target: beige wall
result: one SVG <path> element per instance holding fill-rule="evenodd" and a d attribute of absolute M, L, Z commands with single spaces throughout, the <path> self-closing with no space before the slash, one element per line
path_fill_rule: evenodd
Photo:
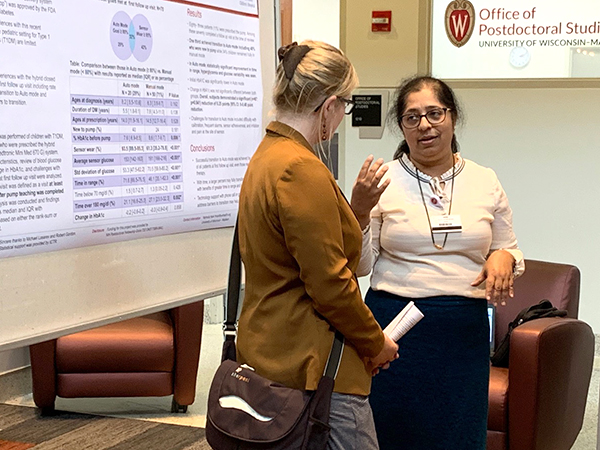
<path fill-rule="evenodd" d="M 580 317 L 600 333 L 600 309 L 595 306 L 597 294 L 600 290 L 599 234 L 600 212 L 597 192 L 600 175 L 600 92 L 600 88 L 539 87 L 517 88 L 514 83 L 499 87 L 479 84 L 479 89 L 463 84 L 453 86 L 466 111 L 466 123 L 457 133 L 464 157 L 495 169 L 509 197 L 514 213 L 514 225 L 520 245 L 528 258 L 570 263 L 582 270 L 582 283 Z M 357 68 L 362 88 L 388 88 L 391 93 L 400 80 L 419 71 L 426 57 L 427 40 L 424 17 L 426 1 L 410 0 L 376 1 L 346 0 L 342 2 L 341 45 Z M 346 123 L 344 141 L 345 145 L 343 185 L 349 193 L 355 175 L 364 160 L 370 153 L 389 161 L 400 139 L 388 129 L 381 140 L 358 139 L 358 130 Z M 369 33 L 371 10 L 392 10 L 393 32 L 384 35 Z"/>
<path fill-rule="evenodd" d="M 292 29 L 292 41 L 301 42 L 308 39 L 326 42 L 334 46 L 339 47 L 339 33 L 340 25 L 339 20 L 340 0 L 295 0 L 293 4 Z"/>
<path fill-rule="evenodd" d="M 393 87 L 404 77 L 417 71 L 419 47 L 419 18 L 420 12 L 419 1 L 394 0 L 382 1 L 341 0 L 341 47 L 348 55 L 354 64 L 363 87 Z M 372 10 L 392 10 L 392 31 L 388 33 L 371 33 L 371 14 Z"/>

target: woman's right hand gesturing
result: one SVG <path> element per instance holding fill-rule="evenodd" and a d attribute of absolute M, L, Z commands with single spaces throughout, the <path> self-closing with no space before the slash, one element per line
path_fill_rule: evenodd
<path fill-rule="evenodd" d="M 390 183 L 390 179 L 386 179 L 380 186 L 381 179 L 388 170 L 387 166 L 381 168 L 384 162 L 382 157 L 373 163 L 374 158 L 371 154 L 363 164 L 355 182 L 352 192 L 351 205 L 360 223 L 361 229 L 365 229 L 370 224 L 370 212 L 377 203 L 381 195 Z"/>

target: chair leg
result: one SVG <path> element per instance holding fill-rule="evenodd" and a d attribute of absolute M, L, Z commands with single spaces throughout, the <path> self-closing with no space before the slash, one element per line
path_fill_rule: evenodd
<path fill-rule="evenodd" d="M 188 405 L 181 405 L 176 402 L 174 398 L 172 401 L 171 410 L 172 413 L 187 413 Z"/>
<path fill-rule="evenodd" d="M 39 408 L 40 411 L 40 415 L 43 417 L 53 416 L 56 415 L 56 412 L 54 404 L 50 405 L 52 406 L 47 406 Z"/>

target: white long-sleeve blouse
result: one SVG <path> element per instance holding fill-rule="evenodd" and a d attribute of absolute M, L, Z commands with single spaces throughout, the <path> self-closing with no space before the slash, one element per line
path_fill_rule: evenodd
<path fill-rule="evenodd" d="M 470 286 L 482 269 L 487 256 L 494 250 L 503 249 L 508 251 L 516 258 L 515 275 L 520 275 L 524 270 L 523 254 L 518 247 L 512 224 L 512 212 L 506 195 L 494 171 L 462 158 L 457 154 L 455 166 L 439 177 L 433 178 L 417 170 L 406 155 L 387 164 L 389 168 L 384 178 L 390 178 L 391 182 L 372 211 L 370 229 L 363 234 L 363 244 L 361 260 L 357 272 L 359 276 L 367 275 L 372 269 L 371 288 L 411 298 L 419 298 L 442 295 L 458 295 L 473 298 L 485 298 L 485 282 L 476 287 Z M 462 229 L 460 233 L 448 233 L 443 250 L 436 249 L 432 243 L 431 228 L 435 223 L 436 218 L 448 213 L 459 216 Z M 436 244 L 443 245 L 445 237 L 444 233 L 434 235 Z M 429 212 L 429 221 L 425 209 Z"/>

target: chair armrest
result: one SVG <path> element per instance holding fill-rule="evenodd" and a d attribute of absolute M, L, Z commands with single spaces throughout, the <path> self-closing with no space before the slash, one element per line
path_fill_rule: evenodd
<path fill-rule="evenodd" d="M 533 450 L 570 449 L 574 442 L 582 426 L 594 355 L 594 336 L 590 327 L 583 321 L 567 318 L 545 318 L 527 322 L 514 329 L 510 340 L 508 408 L 509 419 L 508 426 L 509 446 L 510 450 Z"/>
<path fill-rule="evenodd" d="M 180 405 L 189 405 L 193 403 L 195 398 L 196 383 L 203 325 L 204 301 L 200 301 L 172 309 L 170 312 L 173 323 L 175 344 L 175 355 L 174 400 Z"/>
<path fill-rule="evenodd" d="M 32 375 L 32 388 L 34 403 L 43 410 L 49 409 L 53 409 L 56 396 L 56 339 L 35 344 L 29 346 Z"/>

